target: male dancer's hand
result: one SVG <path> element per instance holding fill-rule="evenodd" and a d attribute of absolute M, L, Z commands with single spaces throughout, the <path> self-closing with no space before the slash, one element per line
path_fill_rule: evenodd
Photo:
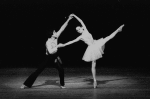
<path fill-rule="evenodd" d="M 60 43 L 56 46 L 59 47 L 64 47 L 64 44 Z"/>
<path fill-rule="evenodd" d="M 71 20 L 73 17 L 74 16 L 69 16 L 69 20 Z"/>

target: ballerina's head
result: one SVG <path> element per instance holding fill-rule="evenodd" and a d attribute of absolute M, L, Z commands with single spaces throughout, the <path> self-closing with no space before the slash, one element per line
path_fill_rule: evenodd
<path fill-rule="evenodd" d="M 80 26 L 77 26 L 76 29 L 77 32 L 82 34 L 84 32 L 84 28 Z"/>

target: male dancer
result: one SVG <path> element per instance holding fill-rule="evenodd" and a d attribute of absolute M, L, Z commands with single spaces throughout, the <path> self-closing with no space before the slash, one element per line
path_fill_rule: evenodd
<path fill-rule="evenodd" d="M 64 71 L 61 60 L 58 55 L 57 51 L 57 47 L 58 49 L 59 45 L 57 45 L 57 42 L 58 38 L 60 35 L 64 30 L 68 24 L 68 23 L 72 18 L 72 17 L 71 15 L 68 19 L 62 26 L 58 32 L 53 31 L 53 33 L 52 37 L 47 40 L 46 45 L 46 55 L 48 55 L 49 59 L 47 60 L 51 60 L 54 61 L 55 59 L 55 64 L 56 62 L 58 66 L 57 67 L 58 73 L 59 71 L 60 82 L 61 88 L 65 88 L 64 85 L 65 85 L 64 80 Z M 20 88 L 22 89 L 27 88 L 25 87 L 31 88 L 33 84 L 38 76 L 46 67 L 46 65 L 43 65 L 41 66 L 33 73 L 29 76 Z M 49 53 L 50 55 L 47 54 Z"/>

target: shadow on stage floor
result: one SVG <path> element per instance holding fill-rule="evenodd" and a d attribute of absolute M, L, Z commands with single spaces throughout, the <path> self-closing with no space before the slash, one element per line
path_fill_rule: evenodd
<path fill-rule="evenodd" d="M 93 88 L 93 81 L 91 72 L 90 68 L 65 68 L 65 84 L 66 88 L 65 89 L 61 89 L 59 85 L 59 82 L 58 73 L 55 68 L 47 68 L 39 75 L 34 84 L 32 88 L 20 89 L 20 87 L 29 75 L 37 69 L 35 68 L 2 68 L 4 69 L 0 69 L 0 99 L 38 99 L 70 99 L 125 99 L 133 99 L 131 98 L 138 99 L 146 99 L 150 98 L 150 79 L 149 75 L 145 75 L 144 73 L 139 73 L 139 71 L 137 71 L 129 69 L 119 69 L 101 68 L 97 69 L 97 83 L 98 85 L 96 89 Z"/>

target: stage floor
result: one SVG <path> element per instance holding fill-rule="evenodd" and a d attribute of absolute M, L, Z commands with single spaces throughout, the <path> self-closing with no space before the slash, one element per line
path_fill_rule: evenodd
<path fill-rule="evenodd" d="M 97 80 L 98 86 L 95 90 L 93 87 L 93 83 L 92 76 L 90 68 L 65 68 L 65 89 L 61 89 L 59 85 L 59 81 L 58 74 L 55 68 L 47 68 L 39 75 L 34 84 L 32 88 L 23 89 L 19 89 L 22 84 L 30 74 L 36 70 L 36 68 L 2 68 L 4 69 L 0 69 L 0 99 L 150 99 L 150 76 L 143 73 L 139 73 L 139 71 L 137 71 L 129 69 L 115 69 L 103 68 L 97 69 Z"/>

